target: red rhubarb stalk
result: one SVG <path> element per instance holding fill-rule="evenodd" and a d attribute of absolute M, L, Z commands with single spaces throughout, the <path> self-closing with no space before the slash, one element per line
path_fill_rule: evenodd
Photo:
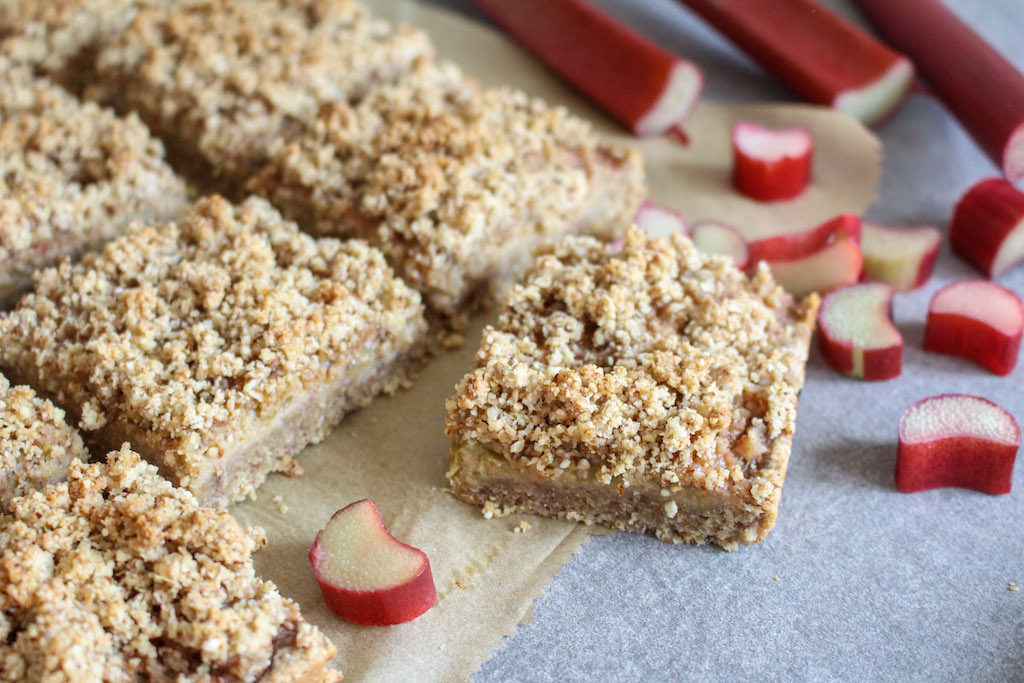
<path fill-rule="evenodd" d="M 950 225 L 949 238 L 952 250 L 971 262 L 990 278 L 998 277 L 1024 259 L 1024 194 L 1003 179 L 994 178 L 981 181 L 969 189 L 956 205 Z"/>
<path fill-rule="evenodd" d="M 751 122 L 741 121 L 735 125 L 732 132 L 733 166 L 733 184 L 740 193 L 759 201 L 775 201 L 793 198 L 803 193 L 810 179 L 814 140 L 812 134 L 806 128 L 770 129 Z"/>
<path fill-rule="evenodd" d="M 1024 75 L 938 0 L 855 0 L 886 40 L 911 58 L 926 82 L 1012 183 L 1024 176 Z"/>
<path fill-rule="evenodd" d="M 859 246 L 861 237 L 861 219 L 855 214 L 842 214 L 813 228 L 800 232 L 782 234 L 753 241 L 748 244 L 750 262 L 755 263 L 761 260 L 770 261 L 791 260 L 812 254 L 834 242 L 842 240 L 849 240 Z"/>
<path fill-rule="evenodd" d="M 933 297 L 929 306 L 923 344 L 925 351 L 954 355 L 973 361 L 999 375 L 1009 375 L 1015 368 L 1024 329 L 1024 306 L 1016 293 L 987 280 L 960 280 L 941 289 Z"/>
<path fill-rule="evenodd" d="M 680 0 L 727 37 L 770 74 L 806 101 L 835 108 L 868 123 L 877 122 L 889 114 L 905 97 L 913 80 L 913 66 L 908 60 L 813 0 Z M 898 4 L 901 0 L 880 0 Z"/>
<path fill-rule="evenodd" d="M 635 134 L 645 136 L 672 133 L 685 140 L 681 125 L 696 103 L 703 85 L 703 77 L 699 68 L 661 48 L 630 28 L 583 0 L 472 0 L 476 6 L 561 77 Z"/>

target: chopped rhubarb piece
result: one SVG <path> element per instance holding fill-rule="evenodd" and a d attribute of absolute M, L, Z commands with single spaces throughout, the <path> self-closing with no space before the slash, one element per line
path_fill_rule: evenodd
<path fill-rule="evenodd" d="M 864 221 L 861 226 L 861 248 L 864 259 L 864 279 L 891 284 L 896 291 L 906 291 L 922 287 L 931 276 L 943 235 L 937 228 L 929 226 L 903 227 L 890 227 Z"/>
<path fill-rule="evenodd" d="M 895 474 L 897 490 L 908 493 L 943 487 L 963 487 L 993 494 L 1010 493 L 1013 465 L 1020 445 L 1021 433 L 1018 423 L 1005 409 L 983 398 L 960 394 L 947 394 L 924 399 L 912 405 L 902 416 L 899 426 L 899 446 Z"/>
<path fill-rule="evenodd" d="M 859 245 L 851 238 L 843 237 L 808 255 L 789 260 L 767 261 L 776 282 L 798 299 L 812 292 L 827 292 L 838 287 L 855 283 L 859 280 L 862 268 L 862 256 Z"/>
<path fill-rule="evenodd" d="M 958 356 L 972 361 L 999 375 L 1007 375 L 1015 368 L 1024 328 L 1024 308 L 1019 297 L 1012 291 L 986 280 L 962 280 L 947 286 L 936 293 L 930 302 L 923 344 L 925 350 Z"/>
<path fill-rule="evenodd" d="M 308 555 L 311 566 L 329 608 L 341 618 L 363 625 L 391 625 L 409 621 L 419 616 L 435 604 L 437 598 L 428 558 L 423 552 L 397 540 L 386 529 L 376 506 L 370 499 L 362 499 L 336 512 L 323 530 L 318 532 Z"/>
<path fill-rule="evenodd" d="M 990 278 L 998 277 L 1024 259 L 1024 194 L 1003 179 L 994 178 L 981 181 L 968 190 L 956 205 L 950 226 L 949 238 L 952 249 L 972 263 Z"/>
<path fill-rule="evenodd" d="M 749 262 L 749 256 L 746 239 L 736 228 L 723 223 L 711 221 L 703 221 L 693 226 L 691 238 L 699 250 L 708 254 L 718 254 L 730 257 L 738 268 L 742 269 L 746 268 Z"/>
<path fill-rule="evenodd" d="M 675 232 L 690 234 L 685 220 L 679 213 L 651 201 L 646 201 L 640 206 L 634 219 L 635 224 L 644 231 L 654 236 L 667 236 Z"/>
<path fill-rule="evenodd" d="M 814 140 L 812 134 L 806 128 L 772 129 L 744 121 L 736 124 L 732 130 L 733 168 L 733 184 L 740 193 L 759 201 L 773 201 L 794 198 L 803 192 L 810 179 Z"/>
<path fill-rule="evenodd" d="M 673 132 L 683 138 L 681 123 L 694 107 L 703 86 L 703 75 L 695 65 L 670 53 L 584 0 L 471 0 L 476 6 L 555 72 L 635 134 L 646 136 Z"/>
<path fill-rule="evenodd" d="M 938 0 L 855 0 L 886 40 L 911 58 L 930 88 L 956 117 L 977 143 L 993 160 L 1012 183 L 1024 176 L 1024 75 Z"/>
<path fill-rule="evenodd" d="M 771 262 L 785 260 L 791 260 L 814 254 L 829 244 L 843 240 L 848 240 L 859 246 L 861 238 L 861 222 L 859 217 L 854 214 L 842 214 L 811 229 L 800 232 L 778 235 L 753 241 L 748 244 L 749 253 L 751 264 L 763 260 Z"/>
<path fill-rule="evenodd" d="M 860 283 L 837 289 L 824 297 L 819 313 L 819 347 L 826 362 L 837 371 L 852 377 L 868 380 L 883 380 L 900 376 L 903 343 L 902 336 L 892 322 L 891 314 L 893 287 L 882 283 Z"/>
<path fill-rule="evenodd" d="M 897 54 L 863 31 L 813 0 L 680 0 L 727 37 L 778 80 L 808 102 L 829 106 L 869 123 L 883 119 L 903 100 L 913 81 L 913 67 L 909 60 Z"/>

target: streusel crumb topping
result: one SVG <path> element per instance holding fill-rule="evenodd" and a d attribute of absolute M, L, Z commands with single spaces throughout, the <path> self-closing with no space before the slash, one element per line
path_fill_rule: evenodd
<path fill-rule="evenodd" d="M 88 459 L 88 453 L 78 432 L 67 424 L 64 411 L 45 399 L 38 397 L 30 387 L 18 385 L 12 386 L 5 377 L 0 376 L 0 510 L 12 497 L 64 480 L 71 459 Z"/>
<path fill-rule="evenodd" d="M 126 447 L 109 455 L 106 464 L 71 463 L 68 481 L 11 501 L 11 513 L 0 517 L 0 678 L 7 680 L 209 680 L 224 677 L 253 681 L 273 666 L 275 653 L 287 649 L 314 664 L 326 662 L 335 652 L 324 636 L 302 619 L 298 606 L 255 575 L 250 555 L 265 542 L 261 529 L 245 531 L 223 510 L 199 508 L 191 494 L 167 482 Z"/>
<path fill-rule="evenodd" d="M 237 207 L 216 196 L 197 201 L 180 223 L 136 227 L 74 265 L 66 263 L 38 274 L 36 286 L 0 324 L 4 340 L 0 361 L 6 367 L 33 366 L 38 382 L 70 410 L 81 415 L 84 429 L 99 429 L 109 421 L 123 421 L 160 436 L 170 462 L 217 459 L 219 451 L 203 452 L 204 440 L 220 426 L 241 427 L 250 417 L 270 415 L 306 388 L 337 376 L 376 354 L 406 348 L 423 325 L 420 296 L 394 277 L 380 253 L 361 242 L 311 238 L 283 219 L 264 199 L 252 198 Z"/>
<path fill-rule="evenodd" d="M 14 66 L 5 61 L 0 62 L 0 171 L 4 179 L 0 197 L 0 283 L 26 276 L 34 269 L 52 264 L 59 256 L 74 252 L 73 245 L 90 246 L 123 230 L 131 219 L 167 219 L 185 207 L 185 186 L 164 161 L 162 145 L 134 115 L 123 118 L 93 103 L 82 103 L 47 80 L 33 78 L 27 68 Z"/>
<path fill-rule="evenodd" d="M 545 251 L 509 296 L 496 328 L 487 328 L 474 368 L 457 387 L 457 395 L 448 401 L 448 433 L 464 441 L 475 441 L 550 474 L 561 468 L 607 483 L 659 480 L 668 491 L 694 485 L 711 490 L 749 486 L 774 439 L 793 430 L 796 403 L 817 296 L 795 304 L 762 266 L 750 280 L 724 258 L 701 255 L 687 238 L 649 239 L 633 227 L 620 254 L 592 238 L 577 238 Z"/>
<path fill-rule="evenodd" d="M 404 73 L 417 60 L 432 56 L 432 47 L 424 33 L 373 18 L 362 6 L 351 0 L 186 0 L 140 11 L 127 30 L 112 40 L 102 51 L 96 64 L 102 82 L 97 95 L 139 112 L 143 119 L 162 136 L 195 153 L 217 172 L 244 177 L 272 139 L 291 123 L 312 119 L 323 101 L 357 99 L 370 87 Z"/>
<path fill-rule="evenodd" d="M 424 63 L 397 83 L 376 88 L 354 106 L 341 102 L 324 105 L 314 126 L 292 132 L 272 146 L 269 165 L 250 187 L 274 201 L 297 220 L 324 234 L 358 234 L 381 246 L 400 273 L 427 293 L 436 292 L 458 299 L 470 284 L 515 266 L 539 237 L 566 232 L 583 214 L 590 196 L 593 168 L 601 154 L 624 164 L 628 150 L 601 146 L 588 123 L 514 89 L 481 89 L 450 63 Z"/>

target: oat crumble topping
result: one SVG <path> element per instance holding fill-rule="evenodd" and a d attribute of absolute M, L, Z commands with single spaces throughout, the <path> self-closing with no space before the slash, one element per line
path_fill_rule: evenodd
<path fill-rule="evenodd" d="M 97 430 L 126 423 L 153 436 L 164 468 L 186 486 L 194 474 L 224 456 L 225 449 L 254 419 L 268 420 L 286 403 L 331 380 L 411 347 L 425 329 L 419 295 L 394 277 L 380 253 L 359 241 L 318 240 L 302 233 L 262 199 L 252 198 L 236 208 L 218 196 L 197 201 L 181 222 L 138 227 L 73 265 L 66 263 L 38 274 L 36 287 L 0 324 L 4 341 L 0 361 L 11 377 L 29 368 L 33 383 L 82 420 L 83 429 Z"/>
<path fill-rule="evenodd" d="M 255 576 L 250 555 L 266 542 L 260 529 L 244 530 L 224 511 L 198 507 L 191 494 L 169 484 L 127 447 L 110 454 L 106 464 L 71 463 L 68 481 L 11 501 L 11 514 L 0 516 L 0 649 L 0 677 L 6 680 L 209 680 L 224 677 L 252 681 L 265 674 L 298 674 L 322 672 L 335 649 L 319 631 L 303 620 L 297 604 L 281 596 L 274 585 Z"/>
<path fill-rule="evenodd" d="M 406 72 L 415 61 L 431 57 L 433 49 L 424 33 L 407 27 L 395 27 L 372 16 L 353 0 L 184 0 L 139 11 L 131 25 L 104 47 L 96 62 L 100 84 L 90 94 L 137 112 L 198 175 L 238 184 L 247 177 L 271 140 L 294 123 L 313 118 L 322 102 L 358 98 L 370 87 Z"/>
<path fill-rule="evenodd" d="M 178 214 L 185 206 L 185 186 L 164 161 L 163 147 L 134 115 L 121 118 L 93 103 L 82 103 L 46 79 L 34 79 L 28 69 L 0 59 L 0 172 L 5 180 L 0 187 L 0 297 L 9 298 L 28 286 L 32 272 L 55 263 L 64 256 L 74 256 L 123 232 L 131 220 L 163 220 Z"/>
<path fill-rule="evenodd" d="M 578 476 L 621 485 L 655 480 L 669 493 L 687 486 L 710 490 L 746 491 L 755 500 L 765 500 L 781 482 L 762 480 L 759 470 L 775 438 L 791 433 L 817 296 L 795 304 L 762 267 L 749 281 L 724 258 L 701 255 L 687 238 L 649 239 L 633 227 L 619 256 L 592 238 L 578 238 L 547 249 L 510 294 L 496 327 L 487 329 L 473 369 L 458 385 L 456 396 L 448 401 L 448 435 L 481 444 L 503 457 L 527 464 L 548 477 L 567 467 Z M 664 510 L 670 519 L 676 510 Z"/>
<path fill-rule="evenodd" d="M 65 479 L 70 461 L 74 459 L 88 460 L 88 453 L 79 433 L 67 424 L 64 412 L 26 386 L 12 386 L 5 377 L 0 376 L 0 509 L 4 508 L 10 499 Z"/>
<path fill-rule="evenodd" d="M 588 123 L 514 89 L 482 89 L 451 63 L 423 62 L 401 80 L 375 88 L 356 104 L 337 102 L 324 104 L 314 124 L 292 130 L 271 146 L 269 163 L 250 184 L 250 189 L 268 197 L 303 226 L 320 234 L 356 234 L 379 246 L 405 280 L 421 290 L 431 307 L 453 316 L 476 285 L 518 273 L 538 240 L 578 230 L 598 230 L 627 221 L 644 193 L 641 164 L 637 154 L 600 143 Z M 590 215 L 609 193 L 621 198 L 611 217 Z M 614 189 L 601 174 L 603 170 L 617 179 Z"/>

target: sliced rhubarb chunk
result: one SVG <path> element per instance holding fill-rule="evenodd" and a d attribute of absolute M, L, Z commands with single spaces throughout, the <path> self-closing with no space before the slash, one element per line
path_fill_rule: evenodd
<path fill-rule="evenodd" d="M 793 296 L 799 298 L 813 292 L 825 293 L 839 287 L 855 283 L 859 280 L 862 268 L 862 256 L 859 245 L 851 238 L 843 237 L 832 243 L 828 244 L 805 256 L 787 260 L 767 261 L 776 281 Z"/>
<path fill-rule="evenodd" d="M 990 278 L 996 278 L 1024 259 L 1024 194 L 1005 180 L 993 178 L 981 181 L 968 190 L 956 205 L 950 226 L 949 235 L 950 243 L 954 251 L 972 263 Z"/>
<path fill-rule="evenodd" d="M 698 249 L 704 253 L 724 255 L 730 257 L 738 268 L 745 269 L 749 262 L 749 254 L 746 239 L 737 229 L 729 225 L 714 221 L 703 221 L 693 226 L 691 238 Z"/>
<path fill-rule="evenodd" d="M 759 201 L 775 201 L 793 198 L 801 194 L 807 186 L 810 180 L 814 141 L 812 134 L 805 128 L 771 129 L 754 123 L 742 121 L 736 124 L 732 130 L 733 168 L 733 184 L 740 193 Z"/>
<path fill-rule="evenodd" d="M 908 493 L 943 487 L 963 487 L 993 494 L 1010 493 L 1013 466 L 1020 444 L 1021 434 L 1019 426 L 1013 416 L 1000 406 L 984 398 L 961 394 L 947 394 L 924 399 L 912 405 L 902 416 L 899 426 L 899 444 L 895 474 L 897 490 Z"/>
<path fill-rule="evenodd" d="M 813 228 L 799 232 L 783 234 L 752 241 L 748 244 L 750 260 L 752 264 L 760 260 L 771 261 L 791 260 L 817 253 L 825 246 L 844 239 L 849 240 L 859 245 L 861 238 L 861 220 L 856 214 L 842 214 Z"/>
<path fill-rule="evenodd" d="M 905 291 L 915 289 L 925 284 L 931 276 L 942 239 L 941 232 L 936 228 L 929 226 L 901 227 L 891 227 L 863 221 L 861 227 L 861 248 L 864 259 L 864 280 L 888 283 L 897 291 Z"/>
<path fill-rule="evenodd" d="M 927 351 L 958 356 L 972 361 L 999 375 L 1007 375 L 1015 368 L 1024 328 L 1024 307 L 1019 297 L 1012 291 L 986 280 L 964 280 L 953 283 L 938 291 L 930 302 L 923 345 Z"/>
<path fill-rule="evenodd" d="M 342 618 L 363 625 L 391 625 L 409 621 L 419 616 L 435 604 L 437 598 L 428 558 L 423 552 L 397 540 L 386 529 L 376 505 L 370 499 L 362 499 L 336 512 L 324 529 L 318 533 L 307 556 L 329 609 Z"/>
<path fill-rule="evenodd" d="M 824 297 L 819 313 L 819 347 L 826 362 L 837 371 L 852 377 L 868 380 L 886 380 L 900 375 L 903 343 L 901 334 L 891 321 L 893 287 L 882 283 L 860 283 L 837 289 Z"/>
<path fill-rule="evenodd" d="M 651 201 L 646 201 L 640 206 L 634 219 L 635 224 L 644 231 L 654 236 L 667 236 L 675 232 L 689 234 L 687 223 L 680 213 Z"/>

